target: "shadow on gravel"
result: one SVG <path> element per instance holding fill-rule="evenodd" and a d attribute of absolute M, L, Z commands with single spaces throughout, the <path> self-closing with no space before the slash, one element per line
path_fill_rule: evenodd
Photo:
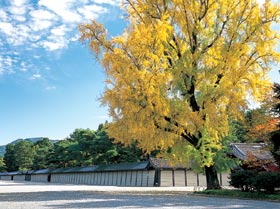
<path fill-rule="evenodd" d="M 188 195 L 148 195 L 126 194 L 121 194 L 106 192 L 73 191 L 55 191 L 53 192 L 41 192 L 19 193 L 0 194 L 0 203 L 8 202 L 19 203 L 26 202 L 24 203 L 32 202 L 45 208 L 55 209 L 66 208 L 121 208 L 125 207 L 148 208 L 205 208 L 209 209 L 220 208 L 225 208 L 229 209 L 240 208 L 252 209 L 259 208 L 278 208 L 280 203 L 241 200 L 207 197 Z"/>

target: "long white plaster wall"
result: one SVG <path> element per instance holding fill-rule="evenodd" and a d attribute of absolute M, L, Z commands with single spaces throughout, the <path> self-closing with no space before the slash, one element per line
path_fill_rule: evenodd
<path fill-rule="evenodd" d="M 10 181 L 11 181 L 11 176 L 1 176 L 1 180 Z"/>
<path fill-rule="evenodd" d="M 125 176 L 125 182 L 124 180 L 125 186 L 132 186 L 131 183 L 132 176 L 132 172 L 130 171 L 126 171 Z"/>
<path fill-rule="evenodd" d="M 186 186 L 185 181 L 186 183 L 185 179 L 186 179 L 185 171 L 183 170 L 175 170 L 174 173 L 174 180 L 175 186 L 180 186 L 178 187 Z"/>
<path fill-rule="evenodd" d="M 187 186 L 198 186 L 197 183 L 197 174 L 195 172 L 191 171 L 186 171 L 187 182 Z"/>
<path fill-rule="evenodd" d="M 25 181 L 25 175 L 14 175 L 13 180 L 16 181 Z"/>
<path fill-rule="evenodd" d="M 52 174 L 51 178 L 51 182 L 56 183 L 64 183 L 61 178 L 62 175 L 57 173 L 53 173 L 55 174 Z"/>
<path fill-rule="evenodd" d="M 48 174 L 32 174 L 31 177 L 31 181 L 34 182 L 48 182 Z"/>
<path fill-rule="evenodd" d="M 173 186 L 173 179 L 172 170 L 162 170 L 160 174 L 161 177 L 160 182 L 160 186 L 165 187 Z"/>
<path fill-rule="evenodd" d="M 206 177 L 204 174 L 200 174 L 198 175 L 199 179 L 199 186 L 207 186 Z"/>
<path fill-rule="evenodd" d="M 101 185 L 122 186 L 139 186 L 137 187 L 153 186 L 154 182 L 155 171 L 153 170 L 151 171 L 118 171 L 114 172 L 114 171 L 103 172 L 81 173 L 75 173 L 53 174 L 51 176 L 51 182 L 58 183 L 81 184 Z M 47 176 L 37 176 L 38 180 L 43 180 L 47 181 Z M 36 179 L 32 179 L 35 181 Z"/>
<path fill-rule="evenodd" d="M 220 182 L 221 186 L 229 186 L 230 184 L 229 183 L 230 179 L 229 181 L 230 173 L 221 173 L 220 176 Z"/>
<path fill-rule="evenodd" d="M 189 171 L 175 170 L 174 171 L 170 170 L 161 170 L 160 173 L 160 186 L 187 186 L 207 186 L 206 177 L 204 174 L 198 174 L 193 171 Z M 221 186 L 229 186 L 229 181 L 228 176 L 229 178 L 229 173 L 221 173 L 223 174 L 218 174 L 218 176 Z"/>

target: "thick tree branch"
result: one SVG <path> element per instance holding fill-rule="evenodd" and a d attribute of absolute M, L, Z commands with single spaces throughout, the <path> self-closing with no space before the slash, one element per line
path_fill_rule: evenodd
<path fill-rule="evenodd" d="M 181 134 L 175 133 L 177 132 L 173 130 L 170 128 L 166 128 L 165 126 L 164 131 L 178 135 L 182 137 L 194 146 L 197 147 L 199 140 L 197 137 L 192 134 L 188 133 L 187 132 L 184 127 L 184 130 L 186 131 L 179 133 Z M 177 121 L 173 121 L 175 120 L 170 118 L 171 117 L 164 116 L 165 121 L 178 128 L 182 128 L 184 126 L 180 125 Z M 162 129 L 160 126 L 156 125 L 156 127 Z"/>
<path fill-rule="evenodd" d="M 200 5 L 204 7 L 203 9 L 204 9 L 202 13 L 198 18 L 199 21 L 201 21 L 206 15 L 209 8 L 208 6 L 209 4 L 209 0 L 200 0 Z"/>
<path fill-rule="evenodd" d="M 205 47 L 202 51 L 202 53 L 205 53 L 208 49 L 212 47 L 222 34 L 229 19 L 228 15 L 225 21 L 224 20 L 222 26 L 219 32 L 215 37 L 210 44 Z"/>

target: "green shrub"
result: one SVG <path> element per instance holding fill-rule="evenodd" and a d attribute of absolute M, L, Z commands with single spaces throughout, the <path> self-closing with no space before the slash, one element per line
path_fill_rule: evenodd
<path fill-rule="evenodd" d="M 257 190 L 258 191 L 264 190 L 268 193 L 273 193 L 275 190 L 275 188 L 279 188 L 280 186 L 280 175 L 279 173 L 269 172 L 262 172 L 257 175 L 254 182 L 254 186 Z"/>
<path fill-rule="evenodd" d="M 242 190 L 243 191 L 250 191 L 254 190 L 254 182 L 256 175 L 257 177 L 257 172 L 253 170 L 244 170 L 240 171 L 236 171 L 231 173 L 230 178 L 230 185 L 236 188 L 238 188 Z"/>
<path fill-rule="evenodd" d="M 263 172 L 257 173 L 256 171 L 250 170 L 245 170 L 243 171 L 238 171 L 231 173 L 230 178 L 230 185 L 243 191 L 255 191 L 253 190 L 261 191 L 265 191 L 268 193 L 273 193 L 275 190 L 275 188 L 280 188 L 280 173 L 268 172 Z"/>

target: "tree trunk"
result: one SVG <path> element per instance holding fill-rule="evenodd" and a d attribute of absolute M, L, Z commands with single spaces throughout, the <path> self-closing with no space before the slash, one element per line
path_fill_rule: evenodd
<path fill-rule="evenodd" d="M 205 170 L 207 185 L 207 190 L 220 189 L 221 189 L 221 188 L 218 178 L 217 172 L 214 166 L 215 165 L 213 165 L 209 167 L 205 166 Z"/>

